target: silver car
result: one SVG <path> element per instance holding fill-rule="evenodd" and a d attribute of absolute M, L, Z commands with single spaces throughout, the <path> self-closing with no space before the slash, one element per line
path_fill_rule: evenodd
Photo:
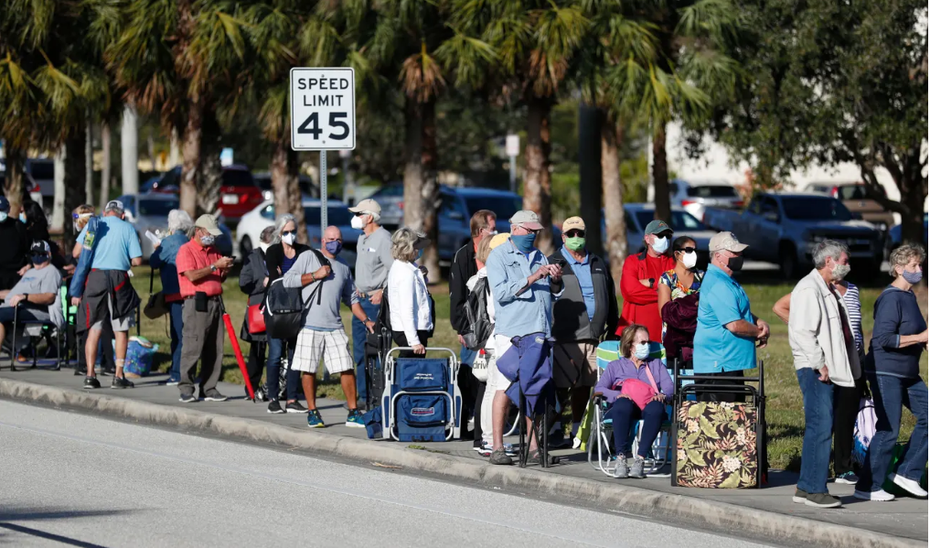
<path fill-rule="evenodd" d="M 698 220 L 702 222 L 706 207 L 729 208 L 741 208 L 745 203 L 735 187 L 723 181 L 710 181 L 700 182 L 675 179 L 670 182 L 670 201 L 672 206 L 677 206 L 682 208 Z"/>

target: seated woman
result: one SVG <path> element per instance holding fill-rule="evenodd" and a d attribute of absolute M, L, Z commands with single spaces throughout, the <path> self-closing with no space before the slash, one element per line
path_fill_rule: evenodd
<path fill-rule="evenodd" d="M 605 396 L 610 406 L 605 417 L 612 420 L 615 446 L 618 452 L 618 463 L 615 473 L 616 478 L 644 478 L 644 462 L 667 416 L 665 406 L 671 400 L 674 390 L 672 380 L 660 358 L 647 361 L 650 344 L 648 330 L 644 325 L 634 324 L 625 329 L 621 338 L 620 351 L 621 357 L 608 365 L 595 387 L 595 393 Z M 654 393 L 642 410 L 623 389 L 623 383 L 634 379 L 650 387 Z M 628 464 L 628 459 L 631 455 L 631 430 L 636 421 L 644 420 L 638 454 L 634 458 L 632 469 Z"/>
<path fill-rule="evenodd" d="M 696 241 L 686 236 L 682 236 L 673 241 L 672 248 L 675 267 L 661 275 L 657 287 L 659 312 L 663 322 L 663 344 L 666 350 L 666 356 L 670 359 L 679 359 L 684 369 L 690 368 L 683 362 L 690 362 L 693 352 L 693 340 L 697 324 L 698 304 L 698 294 L 705 272 L 696 268 L 697 258 Z"/>
<path fill-rule="evenodd" d="M 428 290 L 423 270 L 416 263 L 429 243 L 428 238 L 413 230 L 405 227 L 399 229 L 392 237 L 392 246 L 391 250 L 394 261 L 388 274 L 387 292 L 393 341 L 399 346 L 412 348 L 412 351 L 402 352 L 401 357 L 411 357 L 425 354 L 427 341 L 433 330 L 432 300 Z"/>

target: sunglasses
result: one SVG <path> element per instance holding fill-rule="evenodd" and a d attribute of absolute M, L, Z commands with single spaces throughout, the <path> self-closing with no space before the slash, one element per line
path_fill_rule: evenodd
<path fill-rule="evenodd" d="M 296 230 L 292 230 L 290 231 L 284 231 L 282 232 L 282 236 L 294 235 L 296 234 Z"/>
<path fill-rule="evenodd" d="M 567 237 L 585 237 L 585 231 L 576 229 L 572 229 L 565 233 Z"/>
<path fill-rule="evenodd" d="M 687 253 L 692 253 L 698 250 L 694 247 L 681 247 L 683 248 L 678 248 L 674 251 L 679 251 Z"/>
<path fill-rule="evenodd" d="M 367 215 L 369 215 L 369 213 L 361 212 L 357 212 L 353 214 L 355 217 L 359 217 Z"/>

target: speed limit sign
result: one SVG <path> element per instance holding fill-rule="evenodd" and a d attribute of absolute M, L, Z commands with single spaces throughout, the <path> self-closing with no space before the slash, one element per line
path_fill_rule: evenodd
<path fill-rule="evenodd" d="M 355 122 L 355 74 L 353 68 L 336 67 L 332 68 L 295 68 L 290 71 L 291 141 L 293 150 L 354 150 L 356 145 Z"/>

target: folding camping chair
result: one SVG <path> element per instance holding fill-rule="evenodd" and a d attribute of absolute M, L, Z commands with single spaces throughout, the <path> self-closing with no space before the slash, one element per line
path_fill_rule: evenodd
<path fill-rule="evenodd" d="M 10 347 L 10 371 L 16 371 L 17 341 L 20 330 L 32 343 L 43 337 L 49 337 L 53 334 L 56 341 L 54 370 L 59 370 L 61 366 L 62 329 L 49 320 L 34 320 L 19 317 L 21 306 L 17 305 L 14 309 L 14 319 L 11 331 L 12 341 Z M 33 359 L 30 368 L 36 368 L 38 364 L 38 353 L 37 347 L 33 353 Z M 57 301 L 52 306 L 58 305 Z"/>
<path fill-rule="evenodd" d="M 592 424 L 587 445 L 588 460 L 592 467 L 613 478 L 616 465 L 616 449 L 613 443 L 612 421 L 604 416 L 609 406 L 603 396 L 594 394 L 589 405 L 588 412 L 593 413 Z M 646 475 L 663 476 L 660 472 L 669 462 L 669 455 L 671 447 L 672 407 L 667 405 L 667 413 L 670 418 L 662 423 L 662 427 L 651 449 L 651 455 L 645 460 L 644 471 Z M 600 343 L 596 351 L 598 371 L 598 378 L 610 363 L 620 357 L 620 341 L 605 341 Z M 638 420 L 633 427 L 634 438 L 631 448 L 633 455 L 638 453 L 642 435 L 643 420 Z M 661 344 L 653 342 L 649 344 L 651 352 L 649 359 L 661 358 L 665 363 L 666 359 L 664 348 Z"/>

